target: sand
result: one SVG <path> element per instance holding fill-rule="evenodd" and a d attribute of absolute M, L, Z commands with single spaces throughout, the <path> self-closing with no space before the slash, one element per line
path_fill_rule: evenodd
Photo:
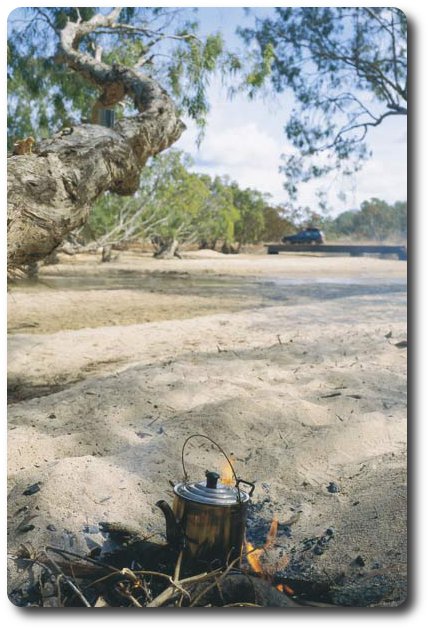
<path fill-rule="evenodd" d="M 305 582 L 330 591 L 332 601 L 341 605 L 397 606 L 406 599 L 406 347 L 406 262 L 390 259 L 292 255 L 224 255 L 207 252 L 189 252 L 183 260 L 157 261 L 148 256 L 123 252 L 117 261 L 101 265 L 91 256 L 63 257 L 60 265 L 42 268 L 38 285 L 16 284 L 9 293 L 9 333 L 8 541 L 12 557 L 21 543 L 68 545 L 84 553 L 99 535 L 89 534 L 100 521 L 117 521 L 146 532 L 163 532 L 164 522 L 156 500 L 173 501 L 169 480 L 181 480 L 181 448 L 186 437 L 200 432 L 216 440 L 231 456 L 240 477 L 256 482 L 253 517 L 268 525 L 275 516 L 284 527 L 265 562 L 274 565 L 281 556 L 292 582 Z M 202 479 L 206 468 L 221 469 L 223 457 L 197 439 L 186 454 L 191 479 Z M 322 555 L 316 554 L 314 542 L 330 528 L 335 531 Z M 10 591 L 28 578 L 11 562 Z M 41 490 L 29 496 L 22 493 L 37 482 Z"/>

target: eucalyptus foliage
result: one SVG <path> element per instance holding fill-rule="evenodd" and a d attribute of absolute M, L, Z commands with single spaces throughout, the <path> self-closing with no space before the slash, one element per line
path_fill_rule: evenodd
<path fill-rule="evenodd" d="M 18 138 L 30 135 L 40 138 L 47 137 L 60 128 L 88 120 L 97 95 L 96 90 L 58 60 L 56 56 L 59 31 L 67 21 L 89 20 L 94 14 L 107 11 L 96 7 L 52 7 L 46 8 L 32 7 L 17 9 L 9 15 L 7 52 L 8 102 L 8 148 Z M 154 77 L 174 98 L 180 112 L 190 117 L 202 130 L 209 107 L 207 89 L 209 76 L 219 67 L 226 69 L 230 64 L 228 55 L 223 55 L 223 41 L 219 32 L 201 38 L 192 9 L 125 7 L 121 10 L 117 28 L 110 30 L 99 29 L 80 41 L 80 50 L 93 55 L 100 46 L 103 60 L 111 64 L 117 63 L 141 69 L 144 74 Z M 128 103 L 124 103 L 124 109 L 116 114 L 127 113 Z"/>
<path fill-rule="evenodd" d="M 265 214 L 269 197 L 253 189 L 242 189 L 227 177 L 212 177 L 192 171 L 193 164 L 190 156 L 180 151 L 172 149 L 158 155 L 143 169 L 140 188 L 133 197 L 128 198 L 107 194 L 100 198 L 91 213 L 89 222 L 92 238 L 104 242 L 114 242 L 139 238 L 145 241 L 191 243 L 197 244 L 201 247 L 214 248 L 218 245 L 233 246 L 237 249 L 243 244 L 259 242 L 263 237 L 266 227 Z"/>
<path fill-rule="evenodd" d="M 362 202 L 359 211 L 350 211 L 342 213 L 331 222 L 330 231 L 339 237 L 352 235 L 356 238 L 381 241 L 391 239 L 401 239 L 405 240 L 407 237 L 407 206 L 406 202 L 396 202 L 392 205 L 378 198 L 373 198 Z"/>
<path fill-rule="evenodd" d="M 271 205 L 269 196 L 249 188 L 244 189 L 226 176 L 212 178 L 205 174 L 193 172 L 193 163 L 189 155 L 177 150 L 172 149 L 158 155 L 144 169 L 140 188 L 134 196 L 126 198 L 117 195 L 107 194 L 100 198 L 92 211 L 87 228 L 87 239 L 113 243 L 123 240 L 133 240 L 186 243 L 213 249 L 223 246 L 227 251 L 239 251 L 242 245 L 255 243 L 279 241 L 283 235 L 293 233 L 312 224 L 323 229 L 329 241 L 346 239 L 363 240 L 405 240 L 407 236 L 407 203 L 399 201 L 393 204 L 374 198 L 362 202 L 359 209 L 343 212 L 335 218 L 324 216 L 307 207 L 275 206 Z"/>
<path fill-rule="evenodd" d="M 265 227 L 264 211 L 269 202 L 269 196 L 265 195 L 254 189 L 247 188 L 242 190 L 236 183 L 232 183 L 231 188 L 233 195 L 233 199 L 234 205 L 239 209 L 239 218 L 235 226 L 235 239 L 240 246 L 247 243 L 258 243 L 264 233 Z"/>
<path fill-rule="evenodd" d="M 282 169 L 286 176 L 285 186 L 292 199 L 296 198 L 298 182 L 324 176 L 335 168 L 348 175 L 354 172 L 370 154 L 364 141 L 370 128 L 379 126 L 386 118 L 407 114 L 407 24 L 405 15 L 398 9 L 391 7 L 331 7 L 321 8 L 277 7 L 274 17 L 255 21 L 255 28 L 238 29 L 249 48 L 253 48 L 254 60 L 245 77 L 245 86 L 252 97 L 268 85 L 277 93 L 286 92 L 294 96 L 294 107 L 286 123 L 286 134 L 297 150 L 293 155 L 286 157 Z"/>

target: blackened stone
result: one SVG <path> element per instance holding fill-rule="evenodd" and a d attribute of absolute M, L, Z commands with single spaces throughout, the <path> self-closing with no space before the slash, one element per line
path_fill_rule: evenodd
<path fill-rule="evenodd" d="M 34 524 L 30 523 L 25 524 L 21 525 L 17 528 L 17 532 L 20 533 L 25 533 L 31 531 L 36 528 L 35 527 Z"/>
<path fill-rule="evenodd" d="M 355 558 L 354 563 L 354 564 L 361 567 L 365 566 L 365 562 L 361 555 L 359 555 Z"/>
<path fill-rule="evenodd" d="M 34 494 L 40 491 L 41 488 L 40 487 L 41 482 L 36 482 L 28 487 L 23 493 L 23 495 L 29 496 Z"/>

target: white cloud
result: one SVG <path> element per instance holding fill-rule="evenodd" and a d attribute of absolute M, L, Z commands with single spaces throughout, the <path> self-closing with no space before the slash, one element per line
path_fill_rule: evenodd
<path fill-rule="evenodd" d="M 240 126 L 228 127 L 220 130 L 210 129 L 204 146 L 204 153 L 200 152 L 206 162 L 213 162 L 220 165 L 224 164 L 229 167 L 240 167 L 244 165 L 251 167 L 267 166 L 267 160 L 272 166 L 279 160 L 279 148 L 275 140 L 257 126 L 254 121 Z"/>
<path fill-rule="evenodd" d="M 266 103 L 259 99 L 251 102 L 241 95 L 230 101 L 226 98 L 219 83 L 215 82 L 210 89 L 211 110 L 204 138 L 199 150 L 196 145 L 197 130 L 193 122 L 187 121 L 188 129 L 175 146 L 191 154 L 195 162 L 194 170 L 211 175 L 227 175 L 241 186 L 255 188 L 262 192 L 271 194 L 275 203 L 282 203 L 288 200 L 284 187 L 284 175 L 279 172 L 282 154 L 291 154 L 294 150 L 286 138 L 284 128 L 292 104 L 286 96 L 279 96 Z M 367 139 L 373 154 L 361 171 L 351 178 L 330 175 L 323 181 L 313 181 L 301 186 L 298 204 L 316 207 L 317 202 L 315 191 L 320 188 L 325 189 L 334 214 L 358 206 L 366 199 L 376 196 L 390 202 L 406 199 L 406 121 L 401 117 L 393 117 L 377 128 L 370 130 Z M 346 197 L 343 201 L 338 198 L 339 191 Z"/>
<path fill-rule="evenodd" d="M 291 151 L 283 133 L 276 135 L 270 130 L 264 129 L 259 121 L 260 116 L 242 116 L 243 123 L 237 123 L 239 109 L 231 103 L 226 103 L 222 113 L 219 108 L 216 115 L 209 116 L 208 124 L 203 141 L 198 150 L 195 143 L 196 132 L 195 127 L 192 123 L 188 123 L 188 129 L 175 147 L 190 153 L 195 161 L 195 170 L 211 175 L 227 175 L 241 186 L 255 188 L 272 195 L 277 202 L 285 200 L 285 192 L 283 188 L 284 177 L 279 171 L 281 160 L 281 154 Z M 232 109 L 234 115 L 228 116 Z"/>

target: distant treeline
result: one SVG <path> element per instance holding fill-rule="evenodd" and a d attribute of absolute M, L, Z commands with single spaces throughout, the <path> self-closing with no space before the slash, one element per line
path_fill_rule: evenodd
<path fill-rule="evenodd" d="M 377 198 L 373 198 L 362 203 L 359 210 L 352 210 L 341 213 L 334 219 L 326 219 L 322 221 L 327 238 L 353 237 L 357 239 L 386 241 L 384 240 L 407 240 L 407 203 L 403 201 L 398 201 L 391 205 L 384 201 Z"/>
<path fill-rule="evenodd" d="M 405 240 L 407 227 L 407 210 L 405 202 L 396 202 L 393 206 L 375 198 L 362 203 L 360 209 L 344 212 L 335 218 L 315 212 L 308 208 L 295 208 L 271 203 L 271 196 L 254 189 L 241 187 L 227 177 L 213 177 L 192 171 L 192 160 L 185 154 L 175 149 L 156 156 L 144 170 L 139 191 L 132 197 L 126 198 L 108 194 L 102 197 L 93 209 L 86 231 L 86 240 L 95 240 L 104 244 L 138 240 L 152 242 L 155 248 L 161 248 L 189 244 L 203 248 L 219 249 L 225 252 L 238 252 L 244 245 L 279 241 L 283 235 L 292 233 L 311 224 L 324 230 L 327 240 L 353 239 L 372 240 Z"/>

